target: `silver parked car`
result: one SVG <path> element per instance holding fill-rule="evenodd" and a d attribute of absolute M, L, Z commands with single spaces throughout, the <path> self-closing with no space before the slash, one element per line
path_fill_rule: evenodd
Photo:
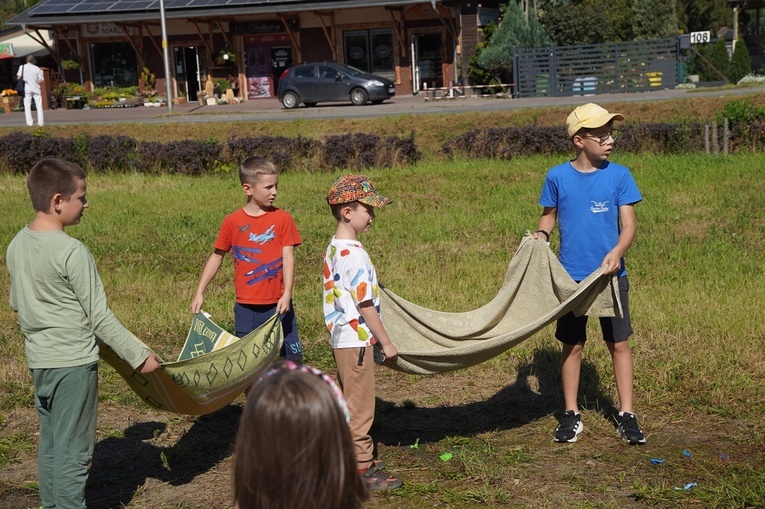
<path fill-rule="evenodd" d="M 395 84 L 390 80 L 380 76 L 369 74 L 356 68 L 341 64 L 326 62 L 320 63 L 309 63 L 293 66 L 284 71 L 279 80 L 278 84 L 277 97 L 287 109 L 296 108 L 301 102 L 310 108 L 320 102 L 341 101 L 349 101 L 355 105 L 363 105 L 370 101 L 374 104 L 379 104 L 395 95 Z"/>

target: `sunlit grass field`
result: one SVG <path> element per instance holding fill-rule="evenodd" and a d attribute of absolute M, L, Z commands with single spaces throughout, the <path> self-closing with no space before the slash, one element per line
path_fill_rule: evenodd
<path fill-rule="evenodd" d="M 630 167 L 645 198 L 637 207 L 638 235 L 626 258 L 631 287 L 636 408 L 647 432 L 650 450 L 633 448 L 598 459 L 601 463 L 617 462 L 591 478 L 596 488 L 582 486 L 580 474 L 564 474 L 547 495 L 569 507 L 620 507 L 600 490 L 609 472 L 627 472 L 618 485 L 633 502 L 664 507 L 762 507 L 765 503 L 765 432 L 761 422 L 765 412 L 765 270 L 765 154 L 727 156 L 628 156 L 615 153 L 612 159 Z M 545 171 L 560 160 L 532 156 L 505 162 L 495 160 L 428 162 L 409 168 L 365 172 L 393 203 L 379 212 L 370 232 L 361 237 L 377 268 L 381 282 L 400 295 L 423 306 L 456 312 L 476 308 L 491 299 L 501 283 L 508 263 L 526 229 L 534 229 L 541 210 L 537 203 Z M 245 203 L 236 175 L 191 177 L 95 174 L 88 177 L 89 208 L 80 224 L 66 231 L 87 244 L 94 253 L 113 311 L 128 328 L 170 361 L 178 354 L 191 319 L 189 303 L 223 216 Z M 529 468 L 537 462 L 559 463 L 571 448 L 550 448 L 558 386 L 556 375 L 530 370 L 530 376 L 549 391 L 546 410 L 532 412 L 526 420 L 531 424 L 495 432 L 443 434 L 422 449 L 461 451 L 460 464 L 409 457 L 410 450 L 396 447 L 396 434 L 411 435 L 405 412 L 378 419 L 385 439 L 380 449 L 407 480 L 407 489 L 378 500 L 379 507 L 470 507 L 474 502 L 491 506 L 538 507 L 544 488 Z M 293 214 L 304 241 L 298 249 L 294 301 L 307 362 L 331 372 L 333 365 L 321 314 L 321 266 L 323 252 L 335 228 L 324 196 L 335 174 L 286 173 L 280 177 L 277 205 Z M 421 378 L 380 370 L 378 394 L 389 407 L 421 409 L 484 402 L 545 354 L 554 365 L 558 348 L 550 327 L 497 359 L 462 372 Z M 673 488 L 691 477 L 666 478 L 655 469 L 644 476 L 635 464 L 650 454 L 669 454 L 665 428 L 688 426 L 703 441 L 707 422 L 733 423 L 727 438 L 749 452 L 720 470 L 712 463 L 688 467 L 700 486 L 678 494 Z M 8 411 L 31 405 L 31 386 L 15 317 L 6 304 L 0 306 L 0 427 Z M 3 205 L 0 240 L 3 251 L 14 234 L 34 217 L 22 177 L 0 176 Z M 618 402 L 608 355 L 595 327 L 584 358 L 593 376 L 583 379 L 583 392 Z M 223 327 L 233 328 L 232 266 L 228 260 L 206 292 L 205 308 Z M 141 405 L 108 367 L 103 367 L 101 398 L 124 405 Z M 8 277 L 3 260 L 0 276 L 0 295 L 7 304 Z M 564 494 L 575 487 L 587 495 L 568 505 Z M 590 422 L 585 433 L 599 434 L 605 425 Z M 620 448 L 614 434 L 603 447 Z M 544 442 L 544 451 L 538 458 L 534 443 Z M 583 401 L 583 406 L 595 414 L 593 402 Z M 491 468 L 499 456 L 503 468 Z"/>

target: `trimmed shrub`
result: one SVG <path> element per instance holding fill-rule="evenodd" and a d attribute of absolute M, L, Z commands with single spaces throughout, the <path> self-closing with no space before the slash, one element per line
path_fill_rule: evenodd
<path fill-rule="evenodd" d="M 200 175 L 214 171 L 220 162 L 222 148 L 219 143 L 212 141 L 185 140 L 165 143 L 149 142 L 140 142 L 137 147 L 141 162 L 140 170 L 148 173 L 165 173 L 191 175 Z"/>
<path fill-rule="evenodd" d="M 327 137 L 324 142 L 322 159 L 323 167 L 331 169 L 337 168 L 342 169 L 361 169 L 374 166 L 377 161 L 377 151 L 382 139 L 377 134 L 355 133 Z"/>
<path fill-rule="evenodd" d="M 337 168 L 342 169 L 354 169 L 359 170 L 371 167 L 405 166 L 414 163 L 420 159 L 421 155 L 414 142 L 414 132 L 407 138 L 401 138 L 394 136 L 383 138 L 374 134 L 355 133 L 326 137 L 322 151 L 321 166 L 330 171 Z"/>
<path fill-rule="evenodd" d="M 69 160 L 78 164 L 82 164 L 82 159 L 73 140 L 55 137 L 41 137 L 19 132 L 15 132 L 0 138 L 0 171 L 12 174 L 26 174 L 40 158 L 55 157 Z"/>
<path fill-rule="evenodd" d="M 751 60 L 749 52 L 742 38 L 739 38 L 736 43 L 730 64 L 728 78 L 733 83 L 737 83 L 746 76 L 751 73 Z"/>
<path fill-rule="evenodd" d="M 137 142 L 133 138 L 121 135 L 116 136 L 100 135 L 88 139 L 87 148 L 87 156 L 89 169 L 97 171 L 104 170 L 116 172 L 126 172 L 133 171 L 137 168 L 138 164 Z"/>
<path fill-rule="evenodd" d="M 414 163 L 422 157 L 414 142 L 414 132 L 404 139 L 394 136 L 383 138 L 374 134 L 354 133 L 327 137 L 324 142 L 322 150 L 321 166 L 325 169 L 330 171 L 337 168 L 359 170 L 371 167 L 390 167 L 396 165 L 403 166 Z"/>
<path fill-rule="evenodd" d="M 297 163 L 295 159 L 311 160 L 320 152 L 321 142 L 300 136 L 296 138 L 278 137 L 269 136 L 232 138 L 227 144 L 227 151 L 226 162 L 238 165 L 245 159 L 252 156 L 260 156 L 270 160 L 282 171 L 294 168 Z"/>
<path fill-rule="evenodd" d="M 408 137 L 404 138 L 396 136 L 390 136 L 384 139 L 384 143 L 379 156 L 379 165 L 383 167 L 402 166 L 414 164 L 422 158 L 422 154 L 417 147 L 414 139 L 415 133 L 412 131 Z"/>
<path fill-rule="evenodd" d="M 472 130 L 447 140 L 442 146 L 443 152 L 450 158 L 460 157 L 477 158 L 484 157 L 508 160 L 515 156 L 538 154 L 543 154 L 547 155 L 567 152 L 571 150 L 571 145 L 564 129 L 560 127 L 550 127 L 530 126 L 528 127 L 513 127 Z"/>
<path fill-rule="evenodd" d="M 469 158 L 494 158 L 508 160 L 516 156 L 525 156 L 535 154 L 549 155 L 573 153 L 574 149 L 564 130 L 558 127 L 543 127 L 533 126 L 524 128 L 513 127 L 484 129 L 470 131 L 449 139 L 442 146 L 443 152 L 450 158 L 462 157 Z M 617 150 L 627 152 L 680 153 L 704 150 L 703 125 L 697 124 L 663 124 L 629 125 L 619 129 L 619 136 L 616 146 Z"/>
<path fill-rule="evenodd" d="M 655 124 L 645 124 L 630 126 L 620 129 L 619 139 L 616 146 L 618 150 L 633 153 L 641 153 L 672 154 L 704 151 L 704 126 L 700 124 L 676 124 L 659 123 Z"/>
<path fill-rule="evenodd" d="M 164 147 L 162 143 L 158 142 L 148 142 L 142 141 L 137 144 L 137 150 L 139 162 L 138 171 L 149 174 L 157 174 L 162 172 L 163 168 L 163 153 Z"/>

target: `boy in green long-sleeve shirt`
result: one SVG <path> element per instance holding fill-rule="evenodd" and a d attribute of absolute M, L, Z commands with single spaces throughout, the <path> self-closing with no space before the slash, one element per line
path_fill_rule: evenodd
<path fill-rule="evenodd" d="M 6 263 L 10 278 L 10 307 L 18 313 L 18 321 L 25 340 L 25 354 L 34 382 L 36 407 L 40 423 L 38 461 L 40 497 L 44 508 L 85 508 L 85 485 L 95 442 L 97 403 L 99 340 L 109 345 L 122 358 L 141 373 L 148 373 L 160 367 L 161 359 L 129 332 L 117 319 L 107 305 L 105 293 L 91 253 L 85 245 L 64 233 L 64 227 L 78 224 L 87 206 L 85 173 L 78 165 L 58 159 L 43 159 L 33 167 L 27 179 L 27 185 L 36 214 L 35 219 L 15 236 L 7 248 Z"/>

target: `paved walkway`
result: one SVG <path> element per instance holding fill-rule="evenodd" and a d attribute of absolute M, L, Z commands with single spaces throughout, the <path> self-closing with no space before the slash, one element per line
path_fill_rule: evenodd
<path fill-rule="evenodd" d="M 532 107 L 576 105 L 591 101 L 603 104 L 617 102 L 654 101 L 705 96 L 738 96 L 765 92 L 764 86 L 705 91 L 665 90 L 626 94 L 607 94 L 588 97 L 550 97 L 519 99 L 497 98 L 464 98 L 449 100 L 445 99 L 427 101 L 420 95 L 398 96 L 380 105 L 353 106 L 349 103 L 325 103 L 313 108 L 302 107 L 288 111 L 275 99 L 252 100 L 238 104 L 207 106 L 189 103 L 173 106 L 173 112 L 169 114 L 167 108 L 147 107 L 77 110 L 58 109 L 45 111 L 45 121 L 47 125 L 66 125 L 86 123 L 114 123 L 221 122 L 266 120 L 271 121 L 288 121 L 298 119 L 325 118 L 356 118 L 417 113 L 458 113 L 472 111 L 490 111 Z M 25 127 L 24 112 L 0 114 L 0 126 L 13 127 Z"/>

